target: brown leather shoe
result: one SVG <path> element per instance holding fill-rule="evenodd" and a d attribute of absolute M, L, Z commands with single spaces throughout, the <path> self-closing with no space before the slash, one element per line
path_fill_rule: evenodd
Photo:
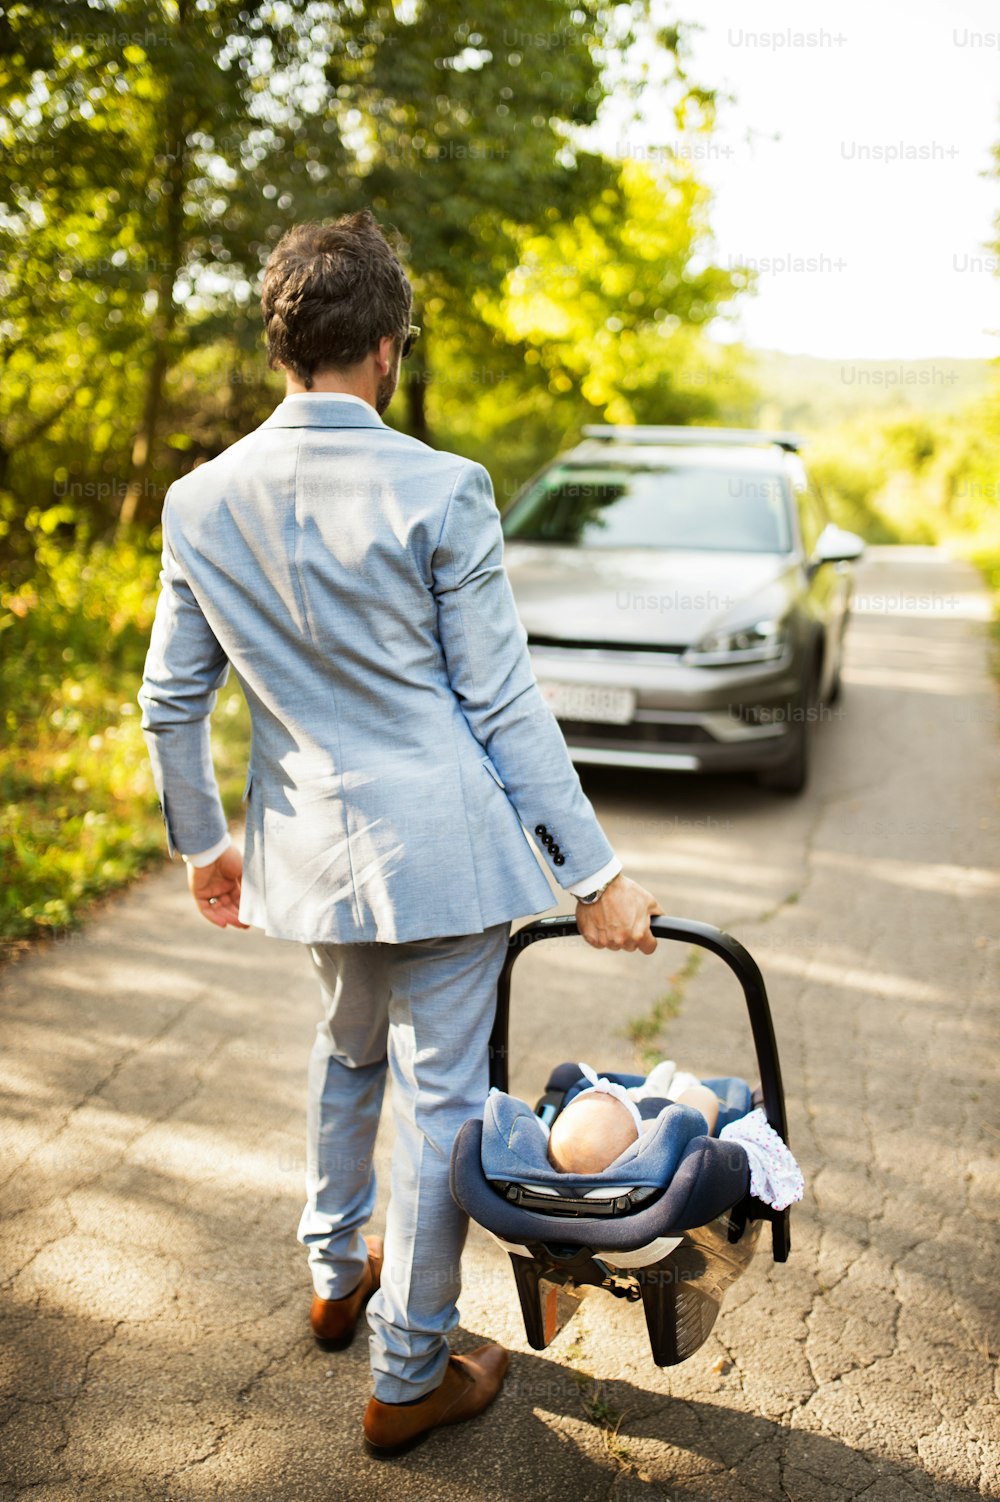
<path fill-rule="evenodd" d="M 379 1458 L 399 1454 L 412 1448 L 436 1428 L 460 1423 L 478 1415 L 492 1403 L 500 1391 L 509 1362 L 509 1353 L 498 1344 L 486 1344 L 466 1356 L 450 1356 L 443 1381 L 436 1389 L 414 1404 L 390 1404 L 371 1397 L 363 1422 L 365 1442 L 370 1453 Z"/>
<path fill-rule="evenodd" d="M 364 1237 L 369 1254 L 367 1266 L 359 1283 L 351 1293 L 343 1298 L 324 1300 L 314 1293 L 310 1314 L 310 1321 L 313 1333 L 320 1348 L 327 1351 L 345 1350 L 352 1342 L 361 1310 L 379 1285 L 383 1259 L 383 1240 L 379 1236 Z"/>

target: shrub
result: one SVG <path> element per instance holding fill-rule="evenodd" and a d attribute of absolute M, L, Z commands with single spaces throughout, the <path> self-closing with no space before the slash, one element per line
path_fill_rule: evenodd
<path fill-rule="evenodd" d="M 36 567 L 28 581 L 0 592 L 0 679 L 5 736 L 0 754 L 0 860 L 5 876 L 0 901 L 0 945 L 74 926 L 89 901 L 129 880 L 165 850 L 163 830 L 142 734 L 137 696 L 158 590 L 158 553 L 153 545 L 133 540 L 92 544 L 78 531 L 69 545 L 55 539 L 64 519 L 52 509 L 29 516 Z M 213 727 L 224 799 L 231 811 L 238 806 L 247 717 L 239 687 L 232 683 L 222 692 Z"/>

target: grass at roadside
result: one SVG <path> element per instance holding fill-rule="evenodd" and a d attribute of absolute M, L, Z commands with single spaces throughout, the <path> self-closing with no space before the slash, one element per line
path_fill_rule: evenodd
<path fill-rule="evenodd" d="M 1000 683 L 1000 547 L 987 550 L 970 553 L 970 559 L 981 572 L 989 590 L 993 614 L 989 629 L 991 637 L 991 647 L 990 660 L 994 676 Z"/>
<path fill-rule="evenodd" d="M 633 1045 L 643 1070 L 648 1073 L 664 1056 L 664 1036 L 670 1021 L 679 1016 L 687 985 L 699 971 L 705 956 L 704 950 L 692 946 L 681 966 L 670 978 L 670 987 L 644 1016 L 632 1019 L 626 1024 L 625 1033 Z"/>
<path fill-rule="evenodd" d="M 4 734 L 0 754 L 0 862 L 4 875 L 0 899 L 0 955 L 30 940 L 74 928 L 93 900 L 122 885 L 165 853 L 163 828 L 141 731 L 137 693 L 158 590 L 158 554 L 135 543 L 65 547 L 41 535 L 36 549 L 37 565 L 33 579 L 0 594 L 0 642 Z M 246 708 L 236 683 L 222 690 L 212 726 L 224 802 L 230 815 L 238 810 L 248 736 Z"/>

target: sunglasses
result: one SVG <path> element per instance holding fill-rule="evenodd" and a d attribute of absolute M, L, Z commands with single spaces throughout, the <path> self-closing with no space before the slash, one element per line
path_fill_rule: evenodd
<path fill-rule="evenodd" d="M 420 326 L 410 324 L 402 345 L 401 358 L 405 360 L 411 353 L 415 342 L 421 332 Z"/>

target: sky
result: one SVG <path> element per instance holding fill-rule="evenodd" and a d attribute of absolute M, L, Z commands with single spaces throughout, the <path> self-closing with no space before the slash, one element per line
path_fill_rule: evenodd
<path fill-rule="evenodd" d="M 681 142 L 652 77 L 638 124 L 629 122 L 626 106 L 612 100 L 599 125 L 605 151 L 652 161 L 678 151 L 693 153 L 697 175 L 713 189 L 716 260 L 757 266 L 758 296 L 745 300 L 735 334 L 754 347 L 835 358 L 1000 357 L 1000 259 L 987 247 L 1000 206 L 1000 180 L 987 180 L 992 144 L 1000 139 L 1000 7 L 988 0 L 842 0 L 836 5 L 810 0 L 705 0 L 698 6 L 677 0 L 661 16 L 699 21 L 688 66 L 692 78 L 736 97 L 720 105 L 718 127 L 711 140 Z"/>

